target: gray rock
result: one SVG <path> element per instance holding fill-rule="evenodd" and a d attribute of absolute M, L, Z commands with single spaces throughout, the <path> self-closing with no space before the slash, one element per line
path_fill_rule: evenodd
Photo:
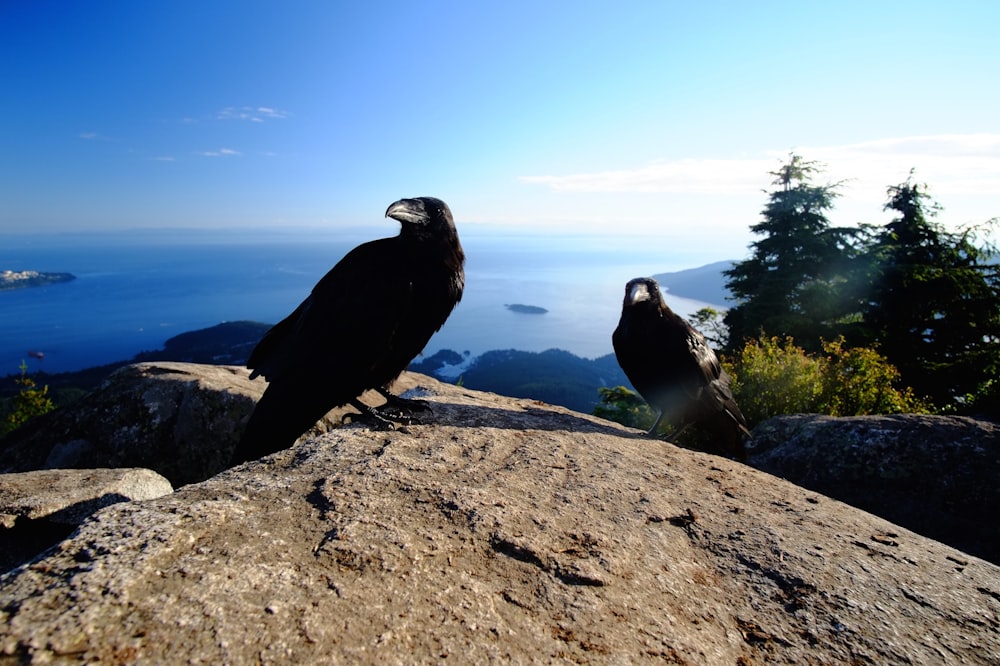
<path fill-rule="evenodd" d="M 1000 562 L 1000 424 L 957 416 L 912 415 L 874 416 L 838 418 L 814 415 L 779 416 L 764 422 L 754 430 L 754 440 L 750 448 L 750 465 L 800 485 L 866 510 L 915 531 L 991 561 Z"/>
<path fill-rule="evenodd" d="M 249 381 L 247 369 L 235 367 L 161 362 L 129 365 L 113 373 L 99 389 L 74 404 L 34 420 L 0 441 L 0 472 L 18 472 L 49 468 L 77 468 L 140 467 L 154 470 L 178 486 L 205 479 L 225 468 L 249 414 L 266 385 L 263 381 Z"/>
<path fill-rule="evenodd" d="M 0 473 L 22 472 L 40 469 L 139 467 L 151 469 L 166 477 L 176 487 L 203 480 L 226 469 L 251 411 L 267 384 L 263 379 L 250 380 L 247 368 L 175 362 L 137 363 L 117 370 L 95 391 L 78 402 L 35 419 L 0 440 Z M 318 434 L 333 428 L 351 408 L 339 408 L 332 411 L 306 435 Z M 378 405 L 382 399 L 373 392 L 362 398 Z M 396 383 L 400 390 L 406 390 L 406 381 Z"/>
<path fill-rule="evenodd" d="M 5 571 L 29 559 L 68 535 L 72 529 L 98 510 L 119 502 L 157 498 L 172 492 L 172 487 L 164 477 L 145 469 L 98 469 L 94 470 L 47 470 L 0 475 L 0 571 Z"/>
<path fill-rule="evenodd" d="M 98 509 L 122 501 L 152 499 L 174 492 L 169 481 L 155 472 L 145 469 L 126 468 L 121 469 L 65 470 L 44 470 L 22 473 L 0 474 L 0 526 L 10 528 L 19 519 L 35 520 L 42 519 L 76 526 Z"/>
<path fill-rule="evenodd" d="M 386 433 L 353 427 L 339 429 L 156 500 L 119 504 L 100 511 L 48 555 L 0 577 L 0 654 L 13 662 L 190 663 L 545 663 L 834 664 L 847 663 L 1000 663 L 1000 568 L 863 512 L 738 463 L 639 437 L 637 432 L 557 407 L 466 390 L 410 375 L 428 391 L 434 412 L 425 423 Z"/>

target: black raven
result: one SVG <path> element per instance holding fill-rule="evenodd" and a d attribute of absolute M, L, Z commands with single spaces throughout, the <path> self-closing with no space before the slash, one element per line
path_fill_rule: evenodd
<path fill-rule="evenodd" d="M 391 420 L 421 405 L 390 394 L 387 388 L 445 322 L 464 290 L 464 255 L 449 207 L 437 198 L 421 197 L 400 200 L 387 207 L 386 216 L 402 223 L 399 235 L 365 243 L 348 252 L 315 286 L 307 299 L 291 314 L 266 332 L 247 360 L 253 378 L 261 374 L 269 383 L 253 412 L 232 459 L 233 465 L 286 448 L 334 407 L 350 404 L 361 411 L 364 419 L 386 428 Z M 379 408 L 368 407 L 357 399 L 367 389 L 377 389 L 388 401 Z"/>
<path fill-rule="evenodd" d="M 702 335 L 664 303 L 658 283 L 653 278 L 636 278 L 627 283 L 620 321 L 611 339 L 619 364 L 635 388 L 652 408 L 660 412 L 648 434 L 653 435 L 664 418 L 678 430 L 673 433 L 674 438 L 689 426 L 697 424 L 709 435 L 700 447 L 710 451 L 745 459 L 744 437 L 749 435 L 746 421 L 733 397 L 730 378 Z"/>

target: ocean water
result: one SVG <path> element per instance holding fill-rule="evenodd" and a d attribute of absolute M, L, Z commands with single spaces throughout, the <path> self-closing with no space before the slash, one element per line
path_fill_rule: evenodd
<path fill-rule="evenodd" d="M 380 236 L 368 230 L 319 235 L 230 232 L 198 233 L 176 231 L 48 236 L 0 236 L 0 269 L 74 273 L 76 280 L 43 287 L 0 292 L 0 374 L 14 374 L 23 359 L 32 371 L 63 372 L 131 358 L 140 351 L 158 349 L 171 336 L 227 321 L 248 320 L 275 323 L 293 310 L 308 294 L 311 288 L 352 246 Z M 465 295 L 443 328 L 429 342 L 425 354 L 446 348 L 475 355 L 494 349 L 541 351 L 556 347 L 592 359 L 611 352 L 611 334 L 618 321 L 625 282 L 633 277 L 693 266 L 654 247 L 637 247 L 614 238 L 521 236 L 463 232 L 467 261 Z M 668 294 L 667 302 L 682 315 L 689 315 L 706 304 Z M 543 315 L 515 313 L 504 306 L 516 303 L 539 306 L 549 310 Z M 29 356 L 28 352 L 43 352 L 42 361 Z"/>

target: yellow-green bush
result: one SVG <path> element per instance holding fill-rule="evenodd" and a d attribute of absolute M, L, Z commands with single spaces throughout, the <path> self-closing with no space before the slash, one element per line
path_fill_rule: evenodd
<path fill-rule="evenodd" d="M 795 345 L 791 337 L 783 338 L 762 336 L 747 342 L 734 359 L 722 358 L 722 364 L 732 379 L 732 388 L 736 401 L 751 427 L 773 416 L 798 413 L 816 413 L 838 416 L 903 413 L 928 413 L 930 406 L 916 397 L 910 388 L 897 386 L 901 374 L 877 350 L 869 348 L 846 348 L 842 336 L 831 342 L 822 341 L 822 353 L 814 355 Z M 637 394 L 622 386 L 600 389 L 601 403 L 594 408 L 593 414 L 631 426 L 648 430 L 656 415 Z"/>
<path fill-rule="evenodd" d="M 840 337 L 832 342 L 823 341 L 823 392 L 819 412 L 836 416 L 903 413 L 926 413 L 930 407 L 915 396 L 909 387 L 897 388 L 900 377 L 899 371 L 874 349 L 862 347 L 844 348 L 844 338 Z"/>
<path fill-rule="evenodd" d="M 817 412 L 823 392 L 823 367 L 820 361 L 808 355 L 802 348 L 795 346 L 792 338 L 762 337 L 747 342 L 733 361 L 723 360 L 723 364 L 733 381 L 733 391 L 738 405 L 751 426 L 775 415 L 784 414 Z"/>
<path fill-rule="evenodd" d="M 880 354 L 872 348 L 845 348 L 843 338 L 822 343 L 823 354 L 811 355 L 794 344 L 794 339 L 762 336 L 747 343 L 731 363 L 724 359 L 723 363 L 733 379 L 733 390 L 736 400 L 751 426 L 773 416 L 794 413 L 818 413 L 836 416 L 900 413 L 926 413 L 929 406 L 914 396 L 911 388 L 898 388 L 899 372 Z"/>

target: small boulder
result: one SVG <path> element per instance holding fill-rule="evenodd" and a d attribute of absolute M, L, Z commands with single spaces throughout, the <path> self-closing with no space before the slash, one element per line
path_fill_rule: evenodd
<path fill-rule="evenodd" d="M 45 470 L 21 473 L 0 474 L 0 545 L 0 571 L 5 571 L 31 558 L 68 535 L 73 529 L 98 510 L 123 501 L 153 499 L 174 492 L 168 480 L 150 469 Z"/>

